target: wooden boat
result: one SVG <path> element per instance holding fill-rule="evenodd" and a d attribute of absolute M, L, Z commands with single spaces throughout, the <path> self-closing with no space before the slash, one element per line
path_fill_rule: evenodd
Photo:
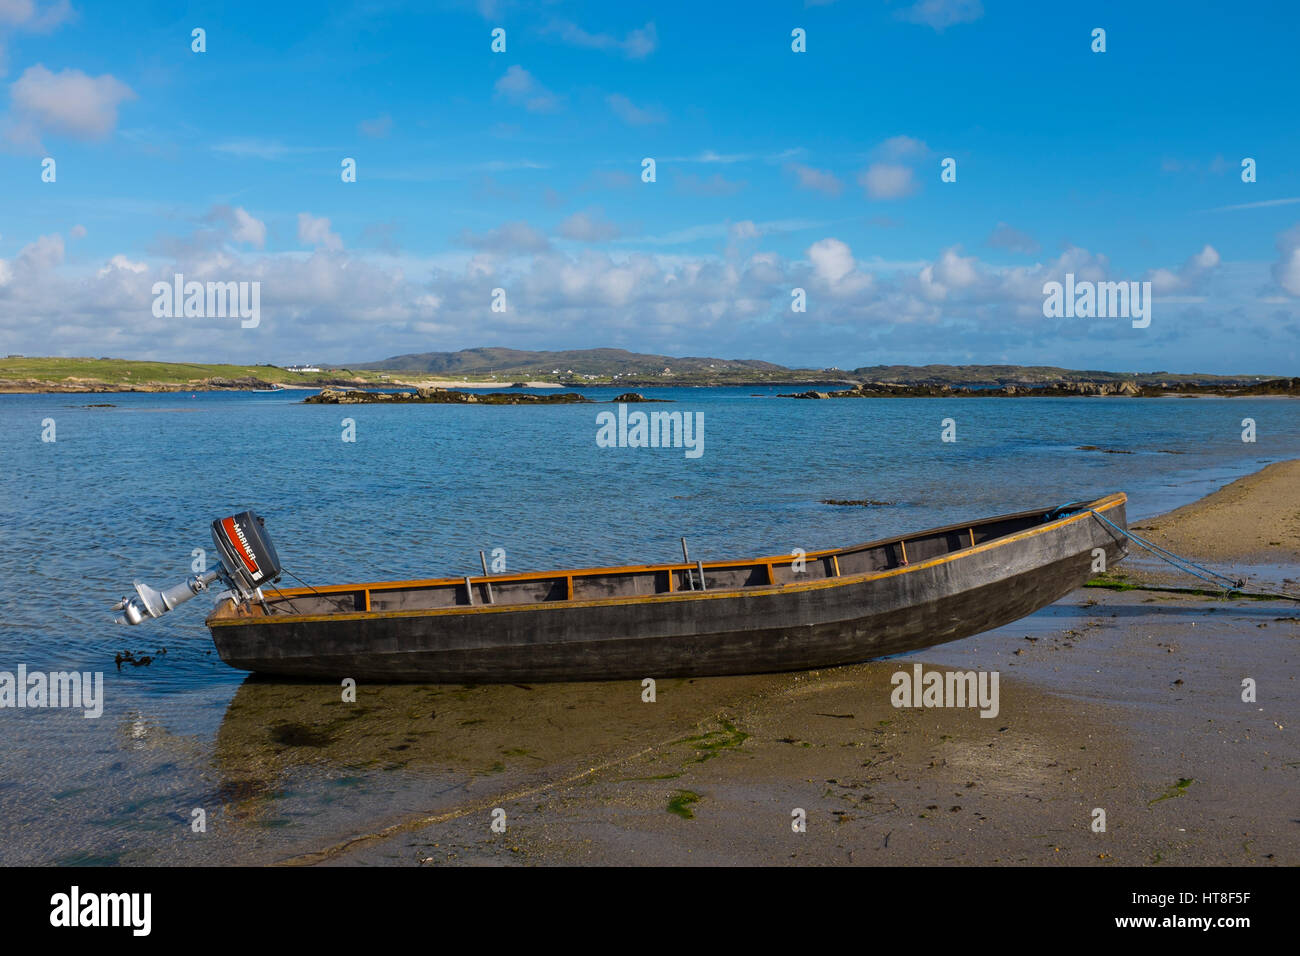
<path fill-rule="evenodd" d="M 1092 501 L 967 522 L 856 546 L 808 553 L 802 570 L 786 554 L 750 560 L 667 564 L 267 590 L 263 602 L 223 600 L 206 621 L 221 659 L 237 668 L 268 674 L 329 679 L 477 683 L 664 678 L 810 669 L 858 662 L 952 641 L 1008 623 L 1055 601 L 1086 582 L 1101 550 L 1108 566 L 1125 555 L 1126 495 L 1114 494 Z"/>

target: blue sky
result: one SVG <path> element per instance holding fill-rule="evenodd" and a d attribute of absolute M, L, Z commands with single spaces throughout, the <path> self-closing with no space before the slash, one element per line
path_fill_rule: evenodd
<path fill-rule="evenodd" d="M 91 355 L 242 362 L 363 361 L 399 353 L 497 345 L 530 348 L 614 347 L 848 368 L 874 363 L 1041 363 L 1093 368 L 1295 374 L 1300 328 L 1300 160 L 1293 61 L 1299 15 L 1292 4 L 1104 3 L 1055 4 L 960 0 L 807 3 L 530 3 L 128 4 L 0 0 L 0 353 Z M 1095 280 L 1152 281 L 1152 325 L 1136 330 L 1124 319 L 1044 319 L 1042 285 L 1069 272 Z M 179 271 L 194 280 L 261 282 L 261 323 L 154 316 L 152 284 Z M 956 159 L 957 182 L 940 182 L 941 160 Z M 357 182 L 340 181 L 342 158 L 356 159 Z M 191 52 L 192 28 L 206 29 L 206 53 Z M 1241 181 L 1242 158 L 1257 161 L 1257 182 Z M 655 158 L 657 181 L 641 182 L 642 158 Z M 806 290 L 807 312 L 790 311 L 793 288 Z M 506 312 L 490 311 L 492 289 L 506 289 Z M 506 29 L 506 53 L 489 49 L 495 27 Z M 43 158 L 56 160 L 56 182 L 41 182 Z M 806 30 L 806 52 L 791 51 L 792 29 Z M 1091 51 L 1096 27 L 1106 29 L 1106 53 Z"/>

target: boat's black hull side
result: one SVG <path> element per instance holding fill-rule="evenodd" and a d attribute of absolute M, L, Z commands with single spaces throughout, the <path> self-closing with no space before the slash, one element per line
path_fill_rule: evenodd
<path fill-rule="evenodd" d="M 803 589 L 760 589 L 730 594 L 677 594 L 628 603 L 570 605 L 563 603 L 451 613 L 341 616 L 339 620 L 272 620 L 211 626 L 214 641 L 223 661 L 237 668 L 282 676 L 443 683 L 492 683 L 680 677 L 811 669 L 865 661 L 963 638 L 1011 622 L 1055 601 L 1082 585 L 1091 574 L 1095 548 L 1105 548 L 1108 565 L 1125 553 L 1120 535 L 1089 514 L 1054 528 L 1037 529 L 995 544 L 860 581 L 829 579 Z M 1107 519 L 1126 528 L 1123 503 L 1106 510 Z"/>

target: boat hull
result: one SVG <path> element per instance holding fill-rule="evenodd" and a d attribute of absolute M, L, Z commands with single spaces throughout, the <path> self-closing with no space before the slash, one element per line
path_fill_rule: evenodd
<path fill-rule="evenodd" d="M 1079 588 L 1093 572 L 1097 549 L 1104 550 L 1108 566 L 1126 554 L 1122 534 L 1087 512 L 943 556 L 878 573 L 776 587 L 714 592 L 684 592 L 634 599 L 455 609 L 449 611 L 339 615 L 302 620 L 270 618 L 210 625 L 219 654 L 231 666 L 266 674 L 312 678 L 443 683 L 493 683 L 686 677 L 812 669 L 861 662 L 960 639 L 1021 618 Z M 1103 511 L 1109 521 L 1126 528 L 1123 496 L 1116 496 Z"/>

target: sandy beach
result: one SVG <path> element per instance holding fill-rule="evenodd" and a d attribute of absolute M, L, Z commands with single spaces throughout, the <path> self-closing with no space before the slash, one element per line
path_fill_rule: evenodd
<path fill-rule="evenodd" d="M 1180 554 L 1192 555 L 1204 560 L 1249 563 L 1295 563 L 1300 551 L 1300 461 L 1292 460 L 1272 464 L 1223 488 L 1200 500 L 1151 521 L 1136 523 L 1133 528 L 1159 545 Z"/>
<path fill-rule="evenodd" d="M 1083 589 L 1032 617 L 982 635 L 898 658 L 817 672 L 661 682 L 653 704 L 631 683 L 442 689 L 434 693 L 451 706 L 453 735 L 425 728 L 442 764 L 475 769 L 463 787 L 428 801 L 422 812 L 395 814 L 334 843 L 277 861 L 294 864 L 841 864 L 1294 865 L 1300 862 L 1300 748 L 1294 736 L 1300 715 L 1300 606 L 1293 602 L 1198 597 L 1152 591 Z M 1162 543 L 1207 561 L 1295 570 L 1300 461 L 1272 465 L 1184 508 L 1148 522 Z M 997 714 L 986 718 L 973 708 L 894 707 L 894 674 L 924 670 L 997 671 L 1001 680 Z M 242 721 L 227 719 L 231 747 L 248 749 L 271 712 L 295 714 L 280 692 L 249 685 Z M 394 691 L 393 712 L 412 712 L 405 691 Z M 308 728 L 325 717 L 309 710 L 292 718 Z M 1246 678 L 1256 681 L 1255 700 L 1242 700 Z M 337 744 L 354 753 L 357 738 Z"/>

